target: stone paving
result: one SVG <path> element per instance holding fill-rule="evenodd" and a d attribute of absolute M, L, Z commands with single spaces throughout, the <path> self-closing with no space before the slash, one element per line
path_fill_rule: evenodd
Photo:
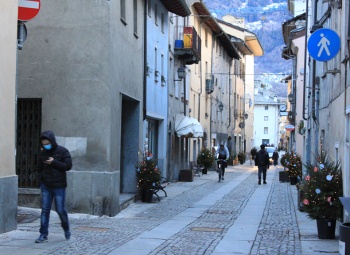
<path fill-rule="evenodd" d="M 224 182 L 218 183 L 215 172 L 210 172 L 209 176 L 196 177 L 198 181 L 196 185 L 192 183 L 180 182 L 169 184 L 173 187 L 183 190 L 176 195 L 162 198 L 161 202 L 149 204 L 139 202 L 135 203 L 141 210 L 125 218 L 123 214 L 112 217 L 80 218 L 71 218 L 72 239 L 68 242 L 63 240 L 62 230 L 58 221 L 52 222 L 50 226 L 50 239 L 58 236 L 62 241 L 55 240 L 48 243 L 35 245 L 52 245 L 34 254 L 51 254 L 55 255 L 64 254 L 84 255 L 93 254 L 103 255 L 112 254 L 115 249 L 133 240 L 145 232 L 149 231 L 171 219 L 191 207 L 197 202 L 218 190 L 228 183 L 235 180 L 241 175 L 242 181 L 231 187 L 225 195 L 185 227 L 166 240 L 162 241 L 159 246 L 151 250 L 150 255 L 202 255 L 217 254 L 213 251 L 223 239 L 229 228 L 235 224 L 235 220 L 239 217 L 254 192 L 258 192 L 264 185 L 257 185 L 257 172 L 255 167 L 244 165 L 237 169 L 230 168 L 226 174 Z M 302 251 L 295 205 L 293 199 L 291 190 L 292 186 L 288 183 L 279 183 L 278 178 L 278 169 L 271 167 L 270 171 L 271 177 L 268 184 L 270 189 L 261 221 L 249 254 L 288 254 L 301 255 Z M 16 233 L 32 233 L 33 241 L 38 235 L 38 222 L 34 224 L 19 224 Z M 6 243 L 7 233 L 0 235 L 0 255 L 2 244 Z"/>

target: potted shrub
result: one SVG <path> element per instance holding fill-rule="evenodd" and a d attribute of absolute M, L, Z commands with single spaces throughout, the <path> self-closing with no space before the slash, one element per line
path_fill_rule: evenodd
<path fill-rule="evenodd" d="M 202 171 L 203 174 L 206 174 L 208 169 L 213 166 L 214 162 L 214 156 L 212 152 L 208 149 L 206 148 L 202 148 L 202 149 L 199 153 L 197 157 L 197 164 L 200 165 L 201 165 L 205 168 Z"/>
<path fill-rule="evenodd" d="M 257 154 L 258 151 L 257 150 L 255 147 L 253 147 L 250 152 L 251 156 L 252 156 L 252 160 L 255 160 L 255 158 Z"/>
<path fill-rule="evenodd" d="M 286 166 L 286 170 L 287 174 L 289 177 L 291 185 L 296 185 L 298 181 L 298 179 L 301 179 L 302 171 L 302 163 L 300 155 L 293 151 L 290 153 L 286 153 L 285 156 L 284 163 Z"/>
<path fill-rule="evenodd" d="M 319 239 L 333 239 L 334 237 L 336 220 L 342 221 L 343 213 L 343 207 L 339 197 L 342 197 L 343 193 L 342 180 L 342 172 L 339 160 L 335 162 L 328 157 L 326 153 L 322 153 L 316 157 L 316 165 L 308 162 L 305 165 L 307 172 L 300 186 L 303 193 L 303 210 L 308 213 L 308 217 L 317 221 L 318 235 Z"/>
<path fill-rule="evenodd" d="M 258 151 L 257 150 L 255 147 L 253 147 L 250 152 L 250 156 L 251 154 L 250 159 L 250 165 L 252 165 L 252 161 L 255 161 L 255 157 L 256 157 Z"/>
<path fill-rule="evenodd" d="M 157 165 L 157 160 L 152 157 L 144 157 L 141 161 L 136 164 L 136 168 L 137 186 L 143 202 L 152 202 L 153 192 L 152 188 L 159 186 L 161 178 L 161 173 L 159 168 Z"/>
<path fill-rule="evenodd" d="M 282 155 L 280 159 L 281 164 L 284 168 L 284 170 L 283 171 L 279 171 L 279 181 L 282 182 L 290 182 L 290 179 L 288 174 L 286 170 L 287 168 L 287 157 L 289 157 L 289 155 L 290 154 L 286 153 Z"/>
<path fill-rule="evenodd" d="M 238 159 L 240 163 L 240 164 L 244 164 L 245 160 L 246 160 L 246 156 L 245 152 L 241 151 L 238 153 Z"/>

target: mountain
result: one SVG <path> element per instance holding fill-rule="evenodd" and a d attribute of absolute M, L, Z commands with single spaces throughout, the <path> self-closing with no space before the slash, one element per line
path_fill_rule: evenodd
<path fill-rule="evenodd" d="M 280 80 L 290 74 L 292 69 L 292 63 L 283 59 L 280 55 L 285 44 L 282 37 L 282 24 L 287 20 L 291 19 L 292 17 L 288 10 L 286 0 L 257 0 L 244 2 L 236 0 L 205 0 L 203 1 L 212 14 L 220 20 L 223 16 L 229 14 L 238 18 L 244 18 L 245 22 L 245 28 L 256 34 L 264 50 L 264 56 L 255 58 L 255 79 L 261 81 L 261 83 L 267 83 L 271 84 L 277 96 L 286 96 L 287 92 L 286 85 L 285 83 L 280 83 Z"/>

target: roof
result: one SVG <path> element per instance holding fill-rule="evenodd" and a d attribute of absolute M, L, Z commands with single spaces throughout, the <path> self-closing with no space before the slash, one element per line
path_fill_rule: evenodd
<path fill-rule="evenodd" d="M 275 101 L 273 97 L 268 96 L 268 97 L 263 95 L 263 94 L 258 93 L 260 94 L 254 94 L 254 104 L 257 105 L 262 105 L 266 104 L 275 105 L 279 105 L 280 103 L 279 101 Z M 271 92 L 271 93 L 273 92 L 269 91 L 267 92 Z"/>
<path fill-rule="evenodd" d="M 234 45 L 231 41 L 230 37 L 228 36 L 218 23 L 216 19 L 212 17 L 209 11 L 202 2 L 197 2 L 193 4 L 194 8 L 201 17 L 201 18 L 207 26 L 211 29 L 222 45 L 226 50 L 228 54 L 231 58 L 240 59 L 238 52 L 238 51 Z"/>
<path fill-rule="evenodd" d="M 222 20 L 217 20 L 218 22 L 234 29 L 240 31 L 244 34 L 244 39 L 245 40 L 241 39 L 245 44 L 245 47 L 249 48 L 249 51 L 255 56 L 263 56 L 264 54 L 264 52 L 261 44 L 256 35 L 252 32 L 246 29 L 241 27 Z"/>
<path fill-rule="evenodd" d="M 187 4 L 185 0 L 160 0 L 166 8 L 168 11 L 183 17 L 189 16 L 191 13 L 191 11 Z"/>

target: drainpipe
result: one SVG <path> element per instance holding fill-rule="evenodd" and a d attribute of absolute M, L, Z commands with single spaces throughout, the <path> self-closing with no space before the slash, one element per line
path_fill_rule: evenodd
<path fill-rule="evenodd" d="M 307 47 L 306 47 L 304 51 L 304 72 L 303 89 L 303 103 L 302 116 L 303 120 L 307 121 L 308 119 L 308 117 L 305 117 L 305 104 L 306 86 L 306 75 L 307 57 Z M 308 22 L 309 4 L 309 0 L 306 0 L 306 13 L 305 17 L 306 21 L 305 28 L 305 46 L 307 46 L 308 39 L 308 35 L 307 31 L 308 27 Z"/>
<path fill-rule="evenodd" d="M 312 103 L 311 116 L 315 123 L 314 139 L 314 145 L 312 150 L 311 147 L 313 146 L 306 146 L 309 148 L 310 152 L 307 153 L 311 156 L 311 150 L 314 151 L 315 155 L 319 154 L 318 153 L 318 127 L 319 129 L 317 122 L 318 117 L 316 114 L 315 103 L 316 105 L 316 60 L 312 60 L 312 78 L 311 105 Z M 317 4 L 318 0 L 313 0 L 314 4 L 313 6 L 315 7 L 314 9 L 313 24 L 314 26 L 317 22 Z M 310 138 L 310 143 L 311 141 L 311 136 Z"/>
<path fill-rule="evenodd" d="M 231 99 L 230 101 L 231 88 L 232 84 L 231 79 L 231 71 L 232 63 L 232 59 L 231 59 L 229 67 L 229 89 L 230 87 L 229 94 L 229 123 L 227 127 L 228 130 L 231 125 Z"/>
<path fill-rule="evenodd" d="M 146 119 L 147 109 L 146 110 L 147 104 L 146 105 L 147 95 L 147 1 L 145 1 L 144 8 L 144 58 L 143 56 L 144 61 L 144 65 L 143 84 L 143 120 L 145 120 Z"/>

